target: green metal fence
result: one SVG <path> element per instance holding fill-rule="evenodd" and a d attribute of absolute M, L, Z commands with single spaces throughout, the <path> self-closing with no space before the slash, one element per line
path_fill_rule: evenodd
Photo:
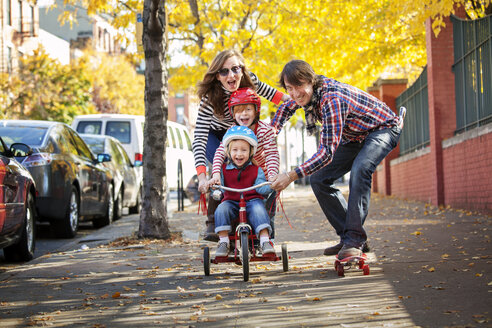
<path fill-rule="evenodd" d="M 429 127 L 427 73 L 427 68 L 425 68 L 417 80 L 396 99 L 397 109 L 402 106 L 406 107 L 407 112 L 402 133 L 400 137 L 400 156 L 422 148 L 429 145 Z"/>
<path fill-rule="evenodd" d="M 456 133 L 464 131 L 492 122 L 492 15 L 481 19 L 470 21 L 462 20 L 456 17 L 452 16 L 454 44 L 454 61 L 453 70 L 455 74 L 456 112 L 457 127 Z"/>

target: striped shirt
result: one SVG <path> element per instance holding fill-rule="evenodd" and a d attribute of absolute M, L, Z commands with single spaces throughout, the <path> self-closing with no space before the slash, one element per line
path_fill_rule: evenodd
<path fill-rule="evenodd" d="M 231 126 L 237 124 L 231 116 L 228 109 L 228 103 L 231 93 L 223 88 L 224 96 L 224 105 L 223 110 L 224 114 L 224 118 L 219 118 L 214 115 L 214 110 L 207 97 L 203 97 L 200 102 L 198 114 L 192 147 L 195 160 L 195 165 L 198 174 L 205 172 L 205 168 L 207 164 L 206 157 L 206 148 L 208 140 L 208 136 L 210 129 L 217 131 L 227 130 Z M 283 93 L 260 81 L 256 75 L 252 73 L 249 73 L 255 85 L 257 94 L 276 104 L 280 103 Z"/>
<path fill-rule="evenodd" d="M 321 96 L 319 104 L 314 105 L 315 115 L 321 123 L 320 144 L 316 153 L 309 159 L 294 170 L 299 177 L 310 175 L 330 163 L 337 148 L 340 143 L 363 142 L 367 135 L 371 132 L 399 125 L 399 118 L 386 104 L 375 97 L 354 87 L 323 76 L 323 81 L 319 91 Z M 293 101 L 289 101 L 279 107 L 271 124 L 278 133 L 285 123 L 295 112 L 300 107 Z"/>
<path fill-rule="evenodd" d="M 276 141 L 276 137 L 273 128 L 269 125 L 259 120 L 256 129 L 255 134 L 258 140 L 258 145 L 257 150 L 253 158 L 258 166 L 262 168 L 266 175 L 270 178 L 278 174 L 279 168 L 279 155 Z M 225 149 L 222 142 L 221 142 L 214 156 L 212 174 L 219 173 L 221 172 L 222 165 L 225 161 L 226 155 Z"/>

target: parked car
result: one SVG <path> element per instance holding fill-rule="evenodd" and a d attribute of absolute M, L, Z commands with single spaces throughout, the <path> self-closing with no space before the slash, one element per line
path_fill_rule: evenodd
<path fill-rule="evenodd" d="M 79 221 L 92 220 L 96 227 L 111 223 L 113 216 L 113 189 L 110 172 L 102 163 L 111 159 L 109 154 L 100 154 L 96 157 L 77 133 L 64 123 L 48 121 L 12 120 L 0 120 L 0 133 L 6 143 L 11 145 L 20 142 L 27 144 L 32 148 L 33 153 L 19 160 L 23 166 L 27 168 L 33 177 L 37 188 L 36 208 L 39 221 L 49 221 L 58 237 L 73 238 L 77 233 Z"/>
<path fill-rule="evenodd" d="M 75 117 L 72 123 L 72 127 L 79 133 L 86 134 L 109 135 L 119 140 L 132 160 L 134 164 L 143 161 L 143 136 L 145 117 L 137 115 L 115 114 L 95 114 L 91 115 L 80 115 Z M 188 131 L 184 125 L 171 121 L 167 121 L 166 175 L 168 188 L 174 190 L 178 189 L 178 177 L 182 177 L 181 185 L 186 186 L 196 174 L 190 136 Z"/>
<path fill-rule="evenodd" d="M 35 183 L 30 173 L 15 159 L 14 155 L 20 158 L 28 156 L 32 151 L 28 145 L 17 143 L 12 144 L 10 148 L 8 148 L 0 136 L 0 249 L 3 249 L 5 259 L 8 261 L 28 261 L 33 258 L 35 249 L 35 218 L 36 214 L 35 207 Z"/>
<path fill-rule="evenodd" d="M 142 184 L 141 175 L 136 171 L 142 162 L 133 165 L 126 151 L 118 140 L 110 136 L 106 136 L 86 134 L 79 134 L 94 153 L 106 153 L 111 155 L 111 161 L 102 164 L 110 170 L 112 177 L 112 183 L 114 187 L 114 219 L 119 219 L 122 215 L 123 207 L 129 207 L 129 213 L 139 213 L 141 204 Z"/>

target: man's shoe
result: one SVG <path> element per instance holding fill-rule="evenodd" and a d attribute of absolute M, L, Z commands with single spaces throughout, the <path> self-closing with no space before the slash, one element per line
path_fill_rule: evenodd
<path fill-rule="evenodd" d="M 212 221 L 206 221 L 206 225 L 207 225 L 206 229 L 204 233 L 204 240 L 208 241 L 217 242 L 219 241 L 219 238 L 217 233 L 215 233 L 215 223 Z"/>
<path fill-rule="evenodd" d="M 328 256 L 333 255 L 337 255 L 340 250 L 342 249 L 344 243 L 340 242 L 339 243 L 333 246 L 329 247 L 324 250 L 324 255 Z"/>
<path fill-rule="evenodd" d="M 341 260 L 348 257 L 358 256 L 358 257 L 362 256 L 362 250 L 359 248 L 351 246 L 345 245 L 343 245 L 343 246 L 339 252 L 338 253 L 338 259 Z"/>
<path fill-rule="evenodd" d="M 229 252 L 229 244 L 225 242 L 220 242 L 222 243 L 219 243 L 218 247 L 215 253 L 215 257 L 223 257 L 228 256 Z"/>
<path fill-rule="evenodd" d="M 272 242 L 270 241 L 263 243 L 261 248 L 262 252 L 262 254 L 268 254 L 275 253 L 275 250 Z"/>

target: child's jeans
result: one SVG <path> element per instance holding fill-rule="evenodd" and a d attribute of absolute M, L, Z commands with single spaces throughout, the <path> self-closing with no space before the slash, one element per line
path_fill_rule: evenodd
<path fill-rule="evenodd" d="M 270 219 L 265 207 L 264 201 L 258 198 L 254 198 L 246 202 L 246 210 L 248 222 L 252 227 L 257 236 L 259 236 L 259 232 L 267 227 L 270 236 L 271 232 Z M 226 200 L 219 205 L 215 212 L 215 232 L 218 233 L 221 231 L 231 231 L 231 221 L 239 217 L 239 202 L 230 200 Z"/>

